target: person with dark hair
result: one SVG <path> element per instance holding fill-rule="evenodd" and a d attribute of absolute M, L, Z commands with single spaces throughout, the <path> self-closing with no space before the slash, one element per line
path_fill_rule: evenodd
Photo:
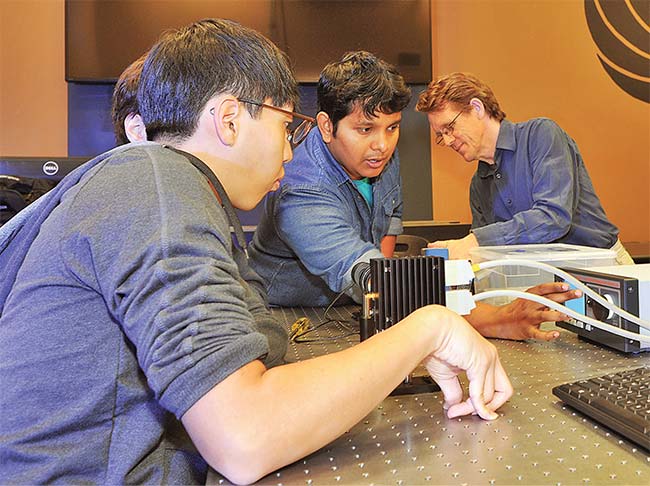
<path fill-rule="evenodd" d="M 576 142 L 553 121 L 547 118 L 536 118 L 515 124 L 507 119 L 490 87 L 472 74 L 452 73 L 434 81 L 420 94 L 416 110 L 427 114 L 431 128 L 435 133 L 437 144 L 451 147 L 467 162 L 480 161 L 470 187 L 470 204 L 472 212 L 472 228 L 470 234 L 463 239 L 434 242 L 428 246 L 449 248 L 450 258 L 469 258 L 470 250 L 479 246 L 542 243 L 564 243 L 616 250 L 618 264 L 630 264 L 634 262 L 618 238 L 618 230 L 608 219 L 594 189 Z"/>
<path fill-rule="evenodd" d="M 297 84 L 284 54 L 260 34 L 231 21 L 208 19 L 166 34 L 152 47 L 143 66 L 138 92 L 138 106 L 151 142 L 124 145 L 99 156 L 70 173 L 40 201 L 28 220 L 0 229 L 0 411 L 0 473 L 3 483 L 205 484 L 208 463 L 234 483 L 249 483 L 326 445 L 364 417 L 422 362 L 443 390 L 446 413 L 450 418 L 472 413 L 491 420 L 513 392 L 495 349 L 458 315 L 440 306 L 425 306 L 395 325 L 348 350 L 292 364 L 281 364 L 288 337 L 255 290 L 259 279 L 247 264 L 245 239 L 233 208 L 252 209 L 268 191 L 277 189 L 285 166 L 313 119 L 293 112 L 298 98 Z M 371 176 L 388 156 L 383 143 L 354 171 Z M 469 380 L 469 398 L 465 398 L 457 374 L 464 370 Z M 383 127 L 381 138 L 390 138 L 398 117 Z M 372 129 L 358 113 L 359 134 Z M 339 135 L 349 131 L 343 118 L 339 123 Z M 294 129 L 288 129 L 295 117 L 304 122 Z M 301 413 L 295 414 L 295 403 L 302 403 Z"/>
<path fill-rule="evenodd" d="M 270 303 L 278 305 L 328 305 L 342 291 L 359 303 L 361 297 L 360 288 L 352 282 L 352 270 L 358 262 L 367 262 L 372 258 L 392 255 L 396 236 L 402 232 L 402 197 L 398 155 L 396 149 L 403 109 L 409 104 L 411 93 L 402 76 L 390 65 L 367 51 L 348 52 L 339 60 L 329 64 L 322 70 L 317 88 L 318 112 L 316 116 L 318 130 L 312 130 L 303 145 L 297 149 L 279 190 L 268 196 L 250 251 L 252 265 L 266 282 Z"/>
<path fill-rule="evenodd" d="M 147 55 L 146 53 L 129 65 L 122 73 L 117 81 L 112 95 L 111 116 L 117 145 L 147 140 L 146 129 L 139 113 L 137 97 L 137 93 L 139 81 L 143 65 Z"/>

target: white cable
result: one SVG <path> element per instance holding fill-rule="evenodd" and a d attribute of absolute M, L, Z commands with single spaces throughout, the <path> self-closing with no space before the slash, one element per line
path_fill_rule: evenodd
<path fill-rule="evenodd" d="M 519 266 L 536 268 L 544 270 L 564 279 L 566 282 L 570 283 L 607 309 L 611 311 L 630 322 L 631 322 L 646 330 L 650 330 L 650 323 L 609 302 L 589 287 L 570 274 L 558 268 L 551 265 L 536 261 L 523 259 L 502 259 L 482 262 L 478 264 L 479 269 L 484 269 L 501 266 Z"/>
<path fill-rule="evenodd" d="M 474 295 L 474 300 L 478 301 L 494 297 L 512 297 L 521 298 L 537 302 L 571 317 L 577 320 L 628 339 L 630 339 L 646 345 L 650 345 L 650 335 L 646 336 L 625 330 L 581 314 L 575 311 L 545 297 L 525 292 L 513 290 L 491 290 Z"/>

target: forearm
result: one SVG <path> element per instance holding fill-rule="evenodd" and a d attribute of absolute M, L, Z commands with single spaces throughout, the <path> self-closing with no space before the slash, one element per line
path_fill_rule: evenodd
<path fill-rule="evenodd" d="M 538 201 L 534 208 L 515 214 L 513 218 L 507 221 L 503 221 L 476 228 L 472 230 L 481 246 L 500 245 L 525 244 L 554 241 L 565 235 L 571 226 L 571 214 L 567 208 L 552 205 L 546 201 Z"/>
<path fill-rule="evenodd" d="M 238 481 L 238 471 L 244 471 L 252 476 L 241 477 L 242 481 L 251 481 L 310 453 L 339 436 L 368 414 L 413 369 L 437 346 L 436 337 L 441 335 L 437 328 L 446 324 L 445 314 L 430 308 L 410 317 L 354 347 L 342 352 L 267 370 L 258 362 L 253 362 L 218 385 L 220 393 L 206 395 L 183 417 L 183 421 L 199 450 L 212 466 L 233 480 Z M 440 322 L 431 323 L 440 314 Z M 250 457 L 256 457 L 254 469 Z"/>
<path fill-rule="evenodd" d="M 381 251 L 383 255 L 387 258 L 392 258 L 394 253 L 396 242 L 396 235 L 386 235 L 381 242 Z"/>
<path fill-rule="evenodd" d="M 543 322 L 563 320 L 567 317 L 559 312 L 548 309 L 544 305 L 524 299 L 516 299 L 507 305 L 495 306 L 484 303 L 477 303 L 477 307 L 466 318 L 475 329 L 485 337 L 521 340 L 528 339 L 552 340 L 560 336 L 556 330 L 541 331 L 540 326 Z M 527 290 L 532 294 L 544 296 L 559 303 L 563 303 L 572 298 L 580 297 L 581 293 L 577 291 L 570 291 L 567 284 L 559 282 L 551 282 L 536 286 Z"/>
<path fill-rule="evenodd" d="M 288 459 L 292 461 L 313 451 L 344 433 L 365 416 L 401 382 L 429 353 L 433 345 L 432 325 L 416 318 L 402 322 L 346 351 L 272 370 L 264 374 L 262 382 L 266 388 L 262 391 L 270 400 L 274 395 L 274 390 L 283 389 L 290 398 L 283 403 L 291 410 L 284 410 L 282 405 L 278 404 L 277 409 L 269 412 L 273 417 L 283 417 L 286 422 L 282 427 L 281 437 L 267 437 L 268 443 L 275 443 L 286 450 L 294 449 L 296 456 Z M 301 404 L 296 411 L 296 403 Z M 272 470 L 280 465 L 274 464 Z"/>

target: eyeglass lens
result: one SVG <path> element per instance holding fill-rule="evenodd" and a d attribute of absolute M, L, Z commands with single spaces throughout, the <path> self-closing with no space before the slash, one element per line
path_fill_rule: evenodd
<path fill-rule="evenodd" d="M 312 122 L 308 120 L 304 120 L 292 131 L 291 142 L 294 147 L 298 145 L 305 139 L 312 127 Z"/>
<path fill-rule="evenodd" d="M 435 143 L 438 145 L 442 145 L 444 142 L 444 135 L 449 136 L 453 135 L 455 124 L 458 118 L 462 113 L 462 109 L 442 130 L 439 134 L 436 135 Z"/>

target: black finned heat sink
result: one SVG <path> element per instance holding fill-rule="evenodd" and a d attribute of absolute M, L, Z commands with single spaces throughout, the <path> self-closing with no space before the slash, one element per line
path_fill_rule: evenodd
<path fill-rule="evenodd" d="M 412 257 L 370 259 L 371 275 L 371 292 L 376 293 L 378 297 L 374 300 L 373 309 L 374 333 L 383 330 L 393 325 L 417 309 L 430 304 L 436 304 L 445 305 L 445 291 L 444 258 L 435 256 L 416 256 Z"/>

